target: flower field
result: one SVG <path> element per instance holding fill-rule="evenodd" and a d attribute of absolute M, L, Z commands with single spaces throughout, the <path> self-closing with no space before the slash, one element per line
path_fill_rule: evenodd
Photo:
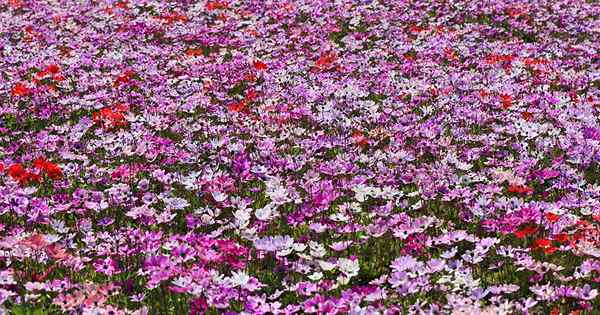
<path fill-rule="evenodd" d="M 60 314 L 388 314 L 600 314 L 600 3 L 596 0 L 464 1 L 418 0 L 128 0 L 0 0 L 0 314 L 35 315 Z"/>

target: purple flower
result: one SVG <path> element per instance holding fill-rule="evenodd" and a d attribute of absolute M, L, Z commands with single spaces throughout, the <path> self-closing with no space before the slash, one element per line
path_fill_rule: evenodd
<path fill-rule="evenodd" d="M 114 223 L 115 221 L 115 219 L 110 217 L 106 217 L 98 221 L 98 225 L 103 226 L 108 226 Z"/>
<path fill-rule="evenodd" d="M 480 300 L 486 297 L 489 293 L 489 291 L 482 288 L 475 288 L 475 289 L 471 291 L 471 296 L 476 300 Z"/>
<path fill-rule="evenodd" d="M 594 299 L 598 296 L 598 290 L 596 289 L 592 289 L 590 285 L 586 283 L 583 287 L 577 290 L 577 294 L 579 298 L 588 301 L 590 301 Z"/>
<path fill-rule="evenodd" d="M 197 297 L 197 298 L 191 300 L 190 303 L 189 307 L 190 307 L 189 315 L 201 315 L 205 313 L 209 306 L 205 298 L 201 297 Z"/>
<path fill-rule="evenodd" d="M 254 245 L 257 249 L 261 250 L 270 251 L 278 251 L 291 248 L 294 242 L 294 239 L 287 235 L 283 236 L 277 235 L 279 236 L 269 236 L 262 238 L 260 238 L 254 241 Z"/>
<path fill-rule="evenodd" d="M 596 128 L 590 127 L 584 127 L 583 130 L 583 135 L 585 139 L 590 139 L 600 141 L 600 130 Z"/>

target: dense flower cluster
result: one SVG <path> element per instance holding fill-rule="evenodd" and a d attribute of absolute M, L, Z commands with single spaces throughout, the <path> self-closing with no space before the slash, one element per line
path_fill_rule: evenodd
<path fill-rule="evenodd" d="M 299 0 L 295 1 L 231 0 L 7 1 L 0 3 L 0 313 L 39 314 L 597 314 L 600 310 L 600 35 L 599 1 L 542 0 L 516 1 Z"/>

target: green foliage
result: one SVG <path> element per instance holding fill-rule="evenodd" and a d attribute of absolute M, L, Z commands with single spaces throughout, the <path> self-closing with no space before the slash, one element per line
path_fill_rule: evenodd
<path fill-rule="evenodd" d="M 584 175 L 585 180 L 589 183 L 599 185 L 600 183 L 600 166 L 598 163 L 594 162 L 585 170 Z"/>
<path fill-rule="evenodd" d="M 16 305 L 12 307 L 11 312 L 15 315 L 46 315 L 51 314 L 46 310 L 42 308 L 35 308 L 27 306 L 17 305 Z"/>

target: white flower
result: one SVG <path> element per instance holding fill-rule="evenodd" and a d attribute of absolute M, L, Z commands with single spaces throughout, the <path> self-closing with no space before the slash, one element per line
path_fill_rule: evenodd
<path fill-rule="evenodd" d="M 213 198 L 216 202 L 222 202 L 227 199 L 227 194 L 220 192 L 211 192 L 211 194 Z"/>
<path fill-rule="evenodd" d="M 293 249 L 298 252 L 300 252 L 304 251 L 307 247 L 305 244 L 300 243 L 296 243 L 293 245 Z"/>
<path fill-rule="evenodd" d="M 379 315 L 381 314 L 377 311 L 371 311 L 358 305 L 357 305 L 351 310 L 350 310 L 348 314 L 351 315 Z"/>
<path fill-rule="evenodd" d="M 244 287 L 250 280 L 250 277 L 243 271 L 238 271 L 240 272 L 232 271 L 232 276 L 228 278 L 230 283 L 235 287 L 240 286 Z"/>
<path fill-rule="evenodd" d="M 384 187 L 381 190 L 380 196 L 387 199 L 391 199 L 395 197 L 396 196 L 401 197 L 404 195 L 403 192 L 388 186 Z"/>
<path fill-rule="evenodd" d="M 365 201 L 367 196 L 371 194 L 371 188 L 367 186 L 362 184 L 359 184 L 355 186 L 351 189 L 354 191 L 356 200 L 360 202 L 364 202 Z"/>
<path fill-rule="evenodd" d="M 350 279 L 350 277 L 343 275 L 339 275 L 337 278 L 337 283 L 343 285 L 345 285 L 349 283 Z"/>
<path fill-rule="evenodd" d="M 179 277 L 176 279 L 172 281 L 172 284 L 180 287 L 185 288 L 191 285 L 192 281 L 192 279 L 193 278 L 185 276 L 187 277 Z"/>
<path fill-rule="evenodd" d="M 174 210 L 178 210 L 183 209 L 189 206 L 189 202 L 185 199 L 181 198 L 174 197 L 176 198 L 165 198 L 164 201 L 167 209 Z"/>
<path fill-rule="evenodd" d="M 16 284 L 16 282 L 14 279 L 14 273 L 12 270 L 8 269 L 6 270 L 0 271 L 0 285 L 9 285 Z"/>
<path fill-rule="evenodd" d="M 359 274 L 358 273 L 360 269 L 359 263 L 357 259 L 353 260 L 345 258 L 340 258 L 337 263 L 338 267 L 339 267 L 340 271 L 350 278 L 355 276 Z"/>
<path fill-rule="evenodd" d="M 266 183 L 266 189 L 265 193 L 272 201 L 276 205 L 280 205 L 290 201 L 289 194 L 287 190 L 280 182 L 279 178 L 270 178 Z"/>
<path fill-rule="evenodd" d="M 417 203 L 410 207 L 414 210 L 416 210 L 422 207 L 423 203 L 422 199 L 421 201 L 420 199 Z"/>
<path fill-rule="evenodd" d="M 313 257 L 309 255 L 302 253 L 297 253 L 297 256 L 303 259 L 308 261 L 312 261 L 313 259 Z"/>
<path fill-rule="evenodd" d="M 241 228 L 242 228 L 246 227 L 249 223 L 251 217 L 250 215 L 250 211 L 247 209 L 239 209 L 234 213 L 235 221 L 236 225 Z"/>
<path fill-rule="evenodd" d="M 455 256 L 457 252 L 457 248 L 453 247 L 453 248 L 447 251 L 444 252 L 439 256 L 446 259 L 449 259 Z"/>
<path fill-rule="evenodd" d="M 313 281 L 317 281 L 321 279 L 322 279 L 323 275 L 324 274 L 320 272 L 316 272 L 308 276 L 309 279 Z"/>
<path fill-rule="evenodd" d="M 157 223 L 164 223 L 171 222 L 177 215 L 176 213 L 172 213 L 168 211 L 165 210 L 165 211 L 161 213 L 156 217 L 157 221 Z"/>
<path fill-rule="evenodd" d="M 52 220 L 51 223 L 53 229 L 58 233 L 64 234 L 69 232 L 69 228 L 67 227 L 66 226 L 64 221 L 58 220 Z"/>
<path fill-rule="evenodd" d="M 348 204 L 348 209 L 356 213 L 360 213 L 363 210 L 359 202 L 353 202 Z"/>
<path fill-rule="evenodd" d="M 383 300 L 387 298 L 387 294 L 385 290 L 386 289 L 377 288 L 376 291 L 373 292 L 369 294 L 365 297 L 365 300 L 369 302 L 373 302 L 379 300 Z"/>
<path fill-rule="evenodd" d="M 415 197 L 419 195 L 420 193 L 419 191 L 416 191 L 409 193 L 405 196 L 410 197 Z"/>
<path fill-rule="evenodd" d="M 279 257 L 283 257 L 288 255 L 292 253 L 293 249 L 292 247 L 277 251 L 276 256 Z"/>
<path fill-rule="evenodd" d="M 214 271 L 212 275 L 212 281 L 217 284 L 221 284 L 225 282 L 226 281 L 223 275 L 216 271 Z"/>
<path fill-rule="evenodd" d="M 254 165 L 251 169 L 252 172 L 256 174 L 262 174 L 266 173 L 268 169 L 264 166 L 262 165 Z"/>
<path fill-rule="evenodd" d="M 553 297 L 555 293 L 555 291 L 553 287 L 548 284 L 544 285 L 535 285 L 530 287 L 530 290 L 539 297 L 539 300 L 547 300 Z"/>
<path fill-rule="evenodd" d="M 311 256 L 320 258 L 325 256 L 326 252 L 326 251 L 325 247 L 318 243 L 313 241 L 311 241 L 309 242 L 310 252 Z"/>
<path fill-rule="evenodd" d="M 31 291 L 33 291 L 46 290 L 46 286 L 45 283 L 39 282 L 27 282 L 25 285 L 26 290 Z"/>
<path fill-rule="evenodd" d="M 456 167 L 461 170 L 466 171 L 470 170 L 473 166 L 471 164 L 463 162 L 457 161 L 456 163 Z"/>
<path fill-rule="evenodd" d="M 276 206 L 272 203 L 269 204 L 262 208 L 258 209 L 255 210 L 255 215 L 258 220 L 265 221 L 269 220 L 274 216 L 273 212 L 274 212 Z"/>
<path fill-rule="evenodd" d="M 169 251 L 179 246 L 179 243 L 176 241 L 166 241 L 162 246 L 162 248 Z"/>
<path fill-rule="evenodd" d="M 330 271 L 336 268 L 336 264 L 321 260 L 318 261 L 318 262 L 321 268 L 326 271 Z"/>
<path fill-rule="evenodd" d="M 337 222 L 348 222 L 350 219 L 351 218 L 347 215 L 343 213 L 335 213 L 329 216 L 330 219 Z"/>

